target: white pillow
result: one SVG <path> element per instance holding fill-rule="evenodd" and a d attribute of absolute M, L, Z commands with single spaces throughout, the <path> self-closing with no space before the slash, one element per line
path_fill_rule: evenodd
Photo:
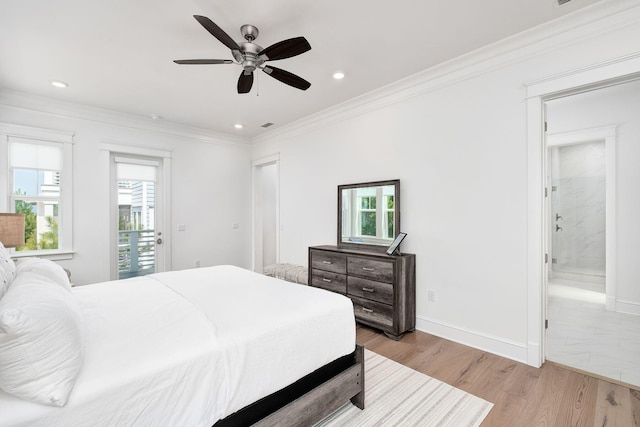
<path fill-rule="evenodd" d="M 19 259 L 16 263 L 16 275 L 20 275 L 26 272 L 32 272 L 45 276 L 69 291 L 71 291 L 71 286 L 68 275 L 60 265 L 50 260 L 42 258 L 25 258 L 23 259 Z"/>
<path fill-rule="evenodd" d="M 5 293 L 8 288 L 10 282 L 8 277 L 7 277 L 5 272 L 4 269 L 0 269 L 0 300 L 4 295 Z"/>
<path fill-rule="evenodd" d="M 31 401 L 53 406 L 64 406 L 74 385 L 82 365 L 82 331 L 81 314 L 73 295 L 69 292 L 41 275 L 29 272 L 17 276 L 0 302 L 0 389 L 15 396 Z"/>
<path fill-rule="evenodd" d="M 4 294 L 9 284 L 12 282 L 16 275 L 16 267 L 14 262 L 11 257 L 9 252 L 0 241 L 0 299 Z"/>

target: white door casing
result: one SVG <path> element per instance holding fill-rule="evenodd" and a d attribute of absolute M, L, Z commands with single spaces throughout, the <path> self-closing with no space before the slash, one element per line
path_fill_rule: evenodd
<path fill-rule="evenodd" d="M 544 362 L 545 349 L 544 340 L 546 289 L 546 271 L 545 254 L 547 254 L 547 211 L 545 193 L 547 171 L 546 154 L 544 102 L 547 100 L 608 86 L 640 78 L 640 53 L 596 64 L 576 70 L 525 84 L 527 95 L 527 117 L 528 199 L 527 239 L 528 243 L 527 258 L 527 298 L 528 302 L 527 341 L 527 364 L 538 367 Z"/>
<path fill-rule="evenodd" d="M 112 281 L 118 278 L 118 216 L 116 210 L 111 208 L 117 205 L 116 176 L 114 156 L 121 155 L 132 157 L 153 158 L 157 159 L 158 165 L 158 171 L 155 206 L 155 221 L 156 239 L 161 237 L 162 243 L 156 245 L 156 257 L 155 264 L 156 272 L 171 271 L 171 224 L 170 215 L 171 209 L 170 200 L 171 152 L 167 151 L 121 145 L 119 144 L 103 143 L 101 147 L 102 187 L 108 196 L 103 199 L 105 203 L 102 208 L 106 212 L 109 225 L 104 241 L 109 242 L 110 264 L 110 277 Z M 162 236 L 156 236 L 159 231 Z"/>

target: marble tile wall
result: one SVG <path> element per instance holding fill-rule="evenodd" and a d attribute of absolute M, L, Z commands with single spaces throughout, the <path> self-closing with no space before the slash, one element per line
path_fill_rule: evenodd
<path fill-rule="evenodd" d="M 606 192 L 605 163 L 605 145 L 603 141 L 598 141 L 565 146 L 554 147 L 551 158 L 552 207 L 552 271 L 601 276 L 605 275 Z M 560 217 L 556 220 L 557 213 Z M 556 230 L 556 225 L 561 228 Z"/>

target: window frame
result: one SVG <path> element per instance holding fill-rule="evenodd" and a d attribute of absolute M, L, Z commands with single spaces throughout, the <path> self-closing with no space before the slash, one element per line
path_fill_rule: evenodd
<path fill-rule="evenodd" d="M 4 154 L 0 158 L 0 211 L 7 212 L 15 212 L 13 189 L 13 178 L 12 169 L 9 165 L 8 150 L 10 140 L 26 139 L 29 143 L 33 143 L 58 147 L 62 149 L 62 166 L 60 171 L 60 192 L 58 209 L 60 213 L 58 225 L 59 229 L 59 249 L 20 251 L 13 249 L 12 257 L 16 258 L 34 256 L 46 258 L 54 260 L 71 259 L 73 255 L 73 246 L 72 227 L 73 223 L 72 186 L 73 182 L 72 178 L 73 166 L 72 161 L 73 133 L 69 132 L 4 123 L 0 123 L 0 153 Z M 24 199 L 39 199 L 39 196 L 25 196 Z M 51 200 L 51 197 L 42 197 L 41 199 Z"/>

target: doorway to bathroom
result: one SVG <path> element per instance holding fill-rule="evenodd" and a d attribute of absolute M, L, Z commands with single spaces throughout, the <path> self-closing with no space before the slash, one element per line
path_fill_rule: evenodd
<path fill-rule="evenodd" d="M 550 277 L 585 283 L 584 287 L 605 295 L 606 261 L 606 177 L 605 140 L 583 141 L 566 145 L 549 145 L 549 162 L 551 197 L 550 209 L 551 217 L 549 223 L 551 224 L 550 237 L 551 244 L 550 253 L 551 258 Z"/>
<path fill-rule="evenodd" d="M 637 215 L 640 201 L 634 182 L 637 169 L 634 165 L 640 157 L 637 142 L 640 129 L 635 118 L 640 110 L 640 81 L 631 81 L 545 101 L 548 130 L 546 137 L 546 177 L 547 197 L 546 224 L 548 260 L 547 267 L 546 315 L 548 322 L 546 333 L 545 359 L 616 382 L 640 386 L 640 346 L 636 345 L 640 322 L 638 298 L 640 288 L 637 283 L 638 263 L 634 261 L 640 248 L 640 235 L 635 232 L 633 216 Z"/>

